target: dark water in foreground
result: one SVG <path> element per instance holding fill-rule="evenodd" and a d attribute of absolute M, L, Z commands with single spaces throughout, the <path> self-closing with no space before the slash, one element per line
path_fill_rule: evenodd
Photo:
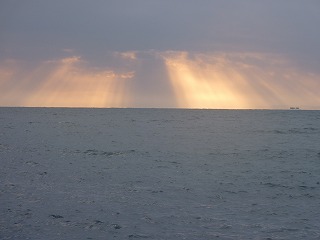
<path fill-rule="evenodd" d="M 46 108 L 0 108 L 0 239 L 199 239 L 320 239 L 320 111 L 197 110 L 151 109 L 68 109 Z"/>

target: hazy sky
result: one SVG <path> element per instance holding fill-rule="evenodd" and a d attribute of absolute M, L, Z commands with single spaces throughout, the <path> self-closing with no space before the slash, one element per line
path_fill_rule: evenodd
<path fill-rule="evenodd" d="M 311 109 L 320 109 L 320 63 L 320 31 L 316 28 L 320 23 L 320 1 L 316 0 L 240 0 L 90 0 L 57 0 L 53 1 L 39 0 L 0 0 L 0 106 L 59 106 L 132 107 L 180 107 L 213 108 L 286 108 L 293 105 Z"/>

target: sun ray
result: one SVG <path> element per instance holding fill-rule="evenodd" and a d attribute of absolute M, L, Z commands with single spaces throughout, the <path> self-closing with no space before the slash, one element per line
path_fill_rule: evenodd
<path fill-rule="evenodd" d="M 311 107 L 314 106 L 320 106 L 320 96 L 315 94 L 314 87 L 319 85 L 315 76 L 293 68 L 287 60 L 276 55 L 252 53 L 224 53 L 202 54 L 183 52 L 176 52 L 170 51 L 161 54 L 165 62 L 172 87 L 173 87 L 179 107 L 194 108 L 226 108 L 230 109 L 239 108 L 285 108 L 292 105 Z"/>
<path fill-rule="evenodd" d="M 113 70 L 95 70 L 88 67 L 80 57 L 71 57 L 53 61 L 48 61 L 42 63 L 19 80 L 17 84 L 11 84 L 13 86 L 5 97 L 6 100 L 11 99 L 15 99 L 14 96 L 20 93 L 21 99 L 18 104 L 24 106 L 44 106 L 49 107 L 53 106 L 66 107 L 124 107 L 130 102 L 130 95 L 128 89 L 128 81 L 134 76 L 134 72 L 117 72 Z M 9 71 L 1 70 L 1 79 L 7 79 L 5 83 L 10 86 Z M 22 75 L 17 70 L 16 77 Z M 4 82 L 0 84 L 4 87 Z"/>

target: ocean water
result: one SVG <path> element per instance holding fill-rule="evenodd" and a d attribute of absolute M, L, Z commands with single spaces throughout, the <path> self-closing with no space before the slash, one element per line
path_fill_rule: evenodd
<path fill-rule="evenodd" d="M 0 239 L 207 239 L 320 239 L 320 111 L 240 110 L 133 109 L 84 109 L 42 108 L 0 108 Z"/>

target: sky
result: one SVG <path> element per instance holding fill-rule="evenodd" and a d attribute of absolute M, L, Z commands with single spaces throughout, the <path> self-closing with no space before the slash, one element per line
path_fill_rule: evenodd
<path fill-rule="evenodd" d="M 75 107 L 139 107 L 239 109 L 286 109 L 293 106 L 305 109 L 320 109 L 320 32 L 316 29 L 320 22 L 320 1 L 316 0 L 226 0 L 54 0 L 0 0 L 0 106 Z"/>

